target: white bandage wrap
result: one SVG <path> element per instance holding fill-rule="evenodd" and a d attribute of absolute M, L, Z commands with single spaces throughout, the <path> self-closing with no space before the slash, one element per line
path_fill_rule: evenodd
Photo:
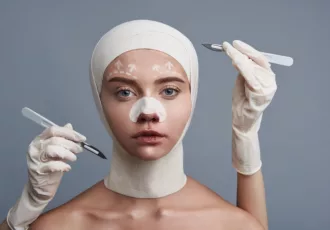
<path fill-rule="evenodd" d="M 160 159 L 151 161 L 145 161 L 132 156 L 123 149 L 114 136 L 106 120 L 100 100 L 99 95 L 101 90 L 103 75 L 106 68 L 116 57 L 128 51 L 138 49 L 151 49 L 161 51 L 173 57 L 181 64 L 187 75 L 191 88 L 191 92 L 192 112 L 195 106 L 198 82 L 198 60 L 196 52 L 190 40 L 179 31 L 165 24 L 159 22 L 147 20 L 134 20 L 118 25 L 105 34 L 99 41 L 94 49 L 91 60 L 90 71 L 90 78 L 94 99 L 102 121 L 113 140 L 113 148 L 110 171 L 109 175 L 105 177 L 104 182 L 106 187 L 111 190 L 127 196 L 139 198 L 156 198 L 166 196 L 176 192 L 182 188 L 186 182 L 186 177 L 183 167 L 183 151 L 182 140 L 189 126 L 193 112 L 191 113 L 183 132 L 177 143 L 169 153 Z M 159 104 L 155 100 L 148 98 L 139 102 L 129 116 L 135 121 L 139 111 L 140 113 L 145 109 L 149 112 L 158 112 L 162 120 L 166 118 L 166 114 Z"/>
<path fill-rule="evenodd" d="M 143 97 L 136 101 L 132 107 L 129 114 L 130 120 L 134 122 L 137 122 L 138 118 L 142 113 L 145 114 L 155 114 L 159 117 L 159 122 L 164 122 L 166 118 L 166 111 L 164 107 L 160 101 L 152 97 Z"/>

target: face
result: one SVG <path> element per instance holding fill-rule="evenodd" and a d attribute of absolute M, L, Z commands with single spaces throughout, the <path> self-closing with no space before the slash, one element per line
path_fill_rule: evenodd
<path fill-rule="evenodd" d="M 190 85 L 185 72 L 181 65 L 172 57 L 162 52 L 153 50 L 143 49 L 139 49 L 126 52 L 118 57 L 108 65 L 104 73 L 100 97 L 106 118 L 114 135 L 123 148 L 130 154 L 144 160 L 155 160 L 160 158 L 167 154 L 172 149 L 179 139 L 189 118 L 191 111 Z"/>

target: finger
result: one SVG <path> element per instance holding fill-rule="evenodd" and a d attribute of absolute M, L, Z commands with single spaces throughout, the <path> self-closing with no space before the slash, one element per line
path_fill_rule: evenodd
<path fill-rule="evenodd" d="M 42 173 L 59 172 L 69 172 L 67 171 L 71 170 L 71 166 L 66 163 L 62 161 L 51 161 L 42 165 L 39 171 Z"/>
<path fill-rule="evenodd" d="M 223 45 L 224 49 L 229 57 L 232 58 L 232 62 L 233 66 L 237 69 L 244 78 L 245 79 L 247 84 L 252 88 L 259 91 L 260 85 L 258 81 L 255 77 L 253 72 L 256 64 L 245 55 L 243 54 L 232 46 L 227 42 L 224 42 Z"/>
<path fill-rule="evenodd" d="M 71 123 L 66 123 L 68 124 L 64 125 L 64 127 L 68 128 L 73 130 L 73 127 Z"/>
<path fill-rule="evenodd" d="M 228 42 L 224 42 L 223 44 L 223 48 L 226 53 L 232 60 L 234 62 L 237 64 L 238 64 L 247 60 L 248 58 L 248 57 L 239 51 L 235 48 L 229 43 Z"/>
<path fill-rule="evenodd" d="M 68 140 L 62 137 L 52 137 L 48 139 L 47 139 L 42 142 L 42 149 L 49 145 L 54 145 L 61 146 L 70 151 L 76 154 L 77 154 L 83 151 L 83 149 L 81 145 L 70 140 Z"/>
<path fill-rule="evenodd" d="M 45 139 L 56 136 L 66 138 L 66 139 L 78 142 L 82 142 L 86 140 L 86 137 L 71 129 L 70 128 L 70 124 L 69 127 L 53 126 L 50 127 L 45 130 L 44 131 L 40 136 L 40 138 Z"/>
<path fill-rule="evenodd" d="M 271 66 L 268 60 L 261 52 L 257 50 L 253 47 L 244 42 L 239 40 L 235 40 L 234 42 L 233 40 L 233 47 L 240 51 L 242 53 L 246 55 L 250 58 L 256 63 L 261 66 L 267 69 L 270 69 L 270 65 Z"/>
<path fill-rule="evenodd" d="M 45 162 L 53 160 L 57 160 L 59 159 L 65 161 L 75 161 L 77 160 L 77 156 L 72 152 L 68 150 L 61 146 L 55 145 L 49 145 L 44 149 L 46 150 L 42 151 L 40 158 L 42 162 Z"/>
<path fill-rule="evenodd" d="M 256 66 L 254 69 L 254 73 L 255 77 L 256 77 L 263 88 L 272 88 L 276 87 L 276 76 L 274 72 L 272 71 L 270 71 L 260 66 Z"/>

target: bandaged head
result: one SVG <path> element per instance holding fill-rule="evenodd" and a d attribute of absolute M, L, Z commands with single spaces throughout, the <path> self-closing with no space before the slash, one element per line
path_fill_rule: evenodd
<path fill-rule="evenodd" d="M 118 25 L 105 34 L 96 45 L 92 55 L 90 67 L 90 78 L 94 99 L 102 120 L 106 128 L 113 140 L 113 148 L 110 172 L 108 176 L 104 179 L 105 185 L 109 189 L 124 195 L 141 198 L 153 198 L 165 196 L 173 193 L 179 190 L 184 186 L 186 179 L 183 168 L 183 155 L 182 140 L 189 126 L 191 119 L 193 113 L 191 112 L 188 120 L 180 137 L 177 142 L 173 147 L 166 155 L 159 159 L 151 161 L 146 161 L 133 156 L 127 152 L 115 137 L 104 112 L 104 107 L 101 102 L 100 97 L 105 70 L 118 57 L 128 51 L 143 49 L 158 51 L 162 52 L 174 58 L 182 67 L 190 83 L 192 111 L 194 109 L 197 95 L 198 77 L 198 62 L 196 52 L 191 42 L 182 33 L 171 27 L 162 23 L 148 20 L 134 20 Z M 148 114 L 156 114 L 159 123 L 166 119 L 166 110 L 160 101 L 150 96 L 141 97 L 137 102 L 135 102 L 128 114 L 122 114 L 133 122 L 137 122 L 138 117 L 143 113 Z M 110 72 L 110 74 L 120 73 L 122 71 L 128 74 L 132 73 L 135 67 L 134 65 L 128 65 L 126 69 L 121 69 L 121 63 L 117 62 L 115 71 Z M 160 67 L 150 62 L 150 68 L 156 70 Z M 167 67 L 170 68 L 170 62 Z"/>

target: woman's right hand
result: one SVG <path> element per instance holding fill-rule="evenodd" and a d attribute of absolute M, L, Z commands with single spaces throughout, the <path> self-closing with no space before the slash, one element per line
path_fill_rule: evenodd
<path fill-rule="evenodd" d="M 86 141 L 86 137 L 74 131 L 71 124 L 68 124 L 63 127 L 57 126 L 53 126 L 46 129 L 31 142 L 29 146 L 27 155 L 28 175 L 28 183 L 24 186 L 22 194 L 13 207 L 9 211 L 7 217 L 7 222 L 9 229 L 27 229 L 30 224 L 36 219 L 37 219 L 44 209 L 54 196 L 59 186 L 64 172 L 68 172 L 71 168 L 67 161 L 75 161 L 78 157 L 75 155 L 83 151 L 83 149 L 79 143 Z"/>
<path fill-rule="evenodd" d="M 66 162 L 71 161 L 76 161 L 77 157 L 76 155 L 84 150 L 79 143 L 85 141 L 86 137 L 74 131 L 71 124 L 67 124 L 63 127 L 55 126 L 46 129 L 31 142 L 28 149 L 27 161 L 29 176 L 29 180 L 31 187 L 31 195 L 36 197 L 41 200 L 48 200 L 53 198 L 59 186 L 63 173 L 71 170 L 70 165 Z"/>

